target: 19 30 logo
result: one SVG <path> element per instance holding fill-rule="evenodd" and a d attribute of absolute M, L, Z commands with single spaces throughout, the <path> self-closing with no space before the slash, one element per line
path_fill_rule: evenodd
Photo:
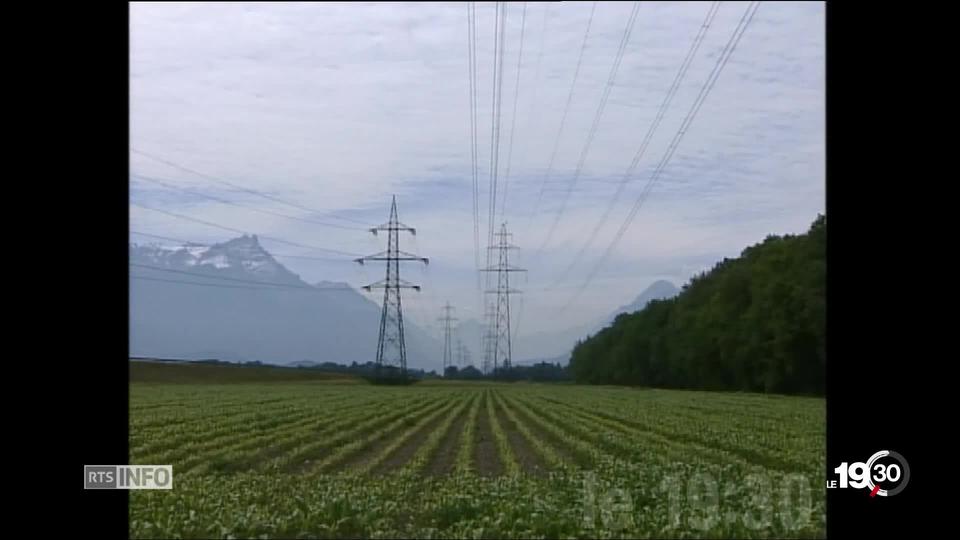
<path fill-rule="evenodd" d="M 839 482 L 835 480 L 828 481 L 827 488 L 849 488 L 870 490 L 870 497 L 880 496 L 885 497 L 897 495 L 905 488 L 909 481 L 910 475 L 909 465 L 902 455 L 897 452 L 889 450 L 881 450 L 872 455 L 866 462 L 843 462 L 833 470 L 839 477 Z"/>

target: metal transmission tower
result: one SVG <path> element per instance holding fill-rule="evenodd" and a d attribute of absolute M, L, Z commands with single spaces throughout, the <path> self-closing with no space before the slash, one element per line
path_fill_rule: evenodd
<path fill-rule="evenodd" d="M 450 312 L 454 309 L 447 301 L 445 306 L 442 308 L 445 313 L 443 317 L 438 318 L 438 321 L 444 322 L 444 341 L 443 364 L 443 374 L 445 375 L 448 367 L 453 364 L 454 360 L 453 356 L 452 339 L 452 331 L 451 322 L 459 320 L 456 318 L 451 316 Z"/>
<path fill-rule="evenodd" d="M 356 259 L 361 265 L 366 261 L 386 261 L 386 279 L 362 287 L 367 291 L 383 288 L 384 292 L 376 360 L 376 377 L 384 375 L 384 366 L 400 368 L 400 378 L 406 378 L 407 372 L 402 310 L 400 289 L 409 288 L 419 291 L 421 287 L 402 280 L 399 276 L 399 261 L 415 261 L 427 264 L 429 259 L 399 250 L 399 231 L 406 231 L 416 235 L 415 229 L 398 222 L 396 199 L 394 194 L 388 223 L 369 229 L 375 235 L 380 231 L 388 231 L 388 245 L 386 251 Z"/>
<path fill-rule="evenodd" d="M 481 336 L 481 348 L 483 356 L 481 367 L 482 374 L 492 374 L 493 358 L 493 349 L 496 337 L 495 330 L 495 304 L 488 300 L 485 303 L 484 317 L 486 329 Z"/>
<path fill-rule="evenodd" d="M 469 361 L 469 352 L 466 348 L 458 336 L 457 341 L 457 366 L 461 369 L 467 366 Z"/>
<path fill-rule="evenodd" d="M 496 295 L 495 312 L 493 321 L 490 331 L 493 340 L 492 345 L 487 343 L 492 353 L 494 376 L 498 375 L 499 369 L 509 370 L 511 366 L 512 354 L 509 294 L 521 293 L 518 289 L 511 289 L 509 282 L 509 276 L 511 272 L 522 272 L 527 270 L 509 265 L 509 251 L 520 248 L 509 243 L 508 238 L 513 235 L 508 233 L 504 222 L 499 233 L 495 233 L 499 240 L 497 244 L 487 248 L 497 250 L 499 254 L 497 265 L 482 269 L 484 271 L 497 273 L 497 289 L 485 291 Z"/>
<path fill-rule="evenodd" d="M 484 358 L 482 364 L 482 371 L 485 375 L 493 373 L 492 365 L 493 363 L 493 347 L 495 340 L 495 333 L 491 330 L 489 330 L 482 335 L 483 340 Z"/>
<path fill-rule="evenodd" d="M 460 368 L 462 369 L 472 365 L 470 355 L 470 349 L 465 346 L 461 345 L 461 351 Z"/>

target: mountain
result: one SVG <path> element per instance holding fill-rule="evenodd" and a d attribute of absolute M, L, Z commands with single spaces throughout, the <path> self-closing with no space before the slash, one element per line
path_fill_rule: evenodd
<path fill-rule="evenodd" d="M 315 362 L 364 363 L 375 358 L 379 330 L 380 306 L 345 283 L 322 282 L 312 286 L 273 258 L 260 244 L 256 236 L 244 236 L 211 246 L 194 245 L 170 246 L 131 244 L 130 249 L 130 355 L 189 359 L 210 358 L 233 361 L 261 361 L 267 363 Z M 442 359 L 442 345 L 414 324 L 406 320 L 405 329 L 408 368 L 439 369 Z"/>
<path fill-rule="evenodd" d="M 527 365 L 542 361 L 566 363 L 569 357 L 569 353 L 578 338 L 586 335 L 586 328 L 577 330 L 571 330 L 555 333 L 522 333 L 513 335 L 514 363 Z M 485 325 L 475 319 L 468 319 L 461 322 L 456 328 L 456 336 L 465 347 L 469 349 L 470 363 L 478 368 L 482 367 L 483 356 L 481 336 L 488 330 Z"/>
<path fill-rule="evenodd" d="M 607 326 L 615 320 L 618 315 L 625 313 L 632 313 L 643 310 L 651 300 L 661 300 L 671 298 L 679 294 L 680 290 L 671 282 L 664 280 L 658 280 L 649 286 L 630 303 L 618 308 L 601 323 L 596 329 L 597 330 Z"/>
<path fill-rule="evenodd" d="M 523 362 L 545 361 L 551 363 L 560 362 L 564 365 L 570 358 L 571 352 L 576 342 L 596 333 L 611 323 L 619 315 L 623 313 L 630 313 L 642 310 L 651 300 L 670 298 L 677 295 L 680 291 L 669 281 L 659 280 L 649 286 L 630 303 L 620 307 L 598 321 L 580 326 L 569 328 L 559 332 L 543 332 L 521 335 L 518 339 L 518 352 L 523 355 L 517 358 L 523 358 Z"/>
<path fill-rule="evenodd" d="M 184 269 L 223 275 L 231 275 L 256 280 L 298 285 L 303 283 L 297 275 L 291 272 L 273 258 L 259 243 L 257 236 L 245 235 L 223 243 L 207 246 L 192 244 L 181 246 L 167 247 L 158 245 L 144 246 L 133 244 L 131 248 L 131 262 L 141 264 Z"/>
<path fill-rule="evenodd" d="M 564 365 L 569 359 L 571 351 L 578 340 L 596 333 L 610 324 L 620 313 L 631 313 L 642 310 L 651 300 L 672 298 L 681 291 L 669 281 L 658 280 L 643 290 L 632 302 L 618 308 L 611 313 L 595 322 L 565 329 L 560 331 L 546 332 L 521 333 L 515 336 L 513 341 L 515 364 L 529 364 L 544 361 L 551 363 L 559 362 Z M 467 347 L 471 348 L 472 359 L 482 359 L 480 352 L 480 337 L 486 328 L 479 322 L 471 319 L 461 323 L 458 328 L 458 335 Z M 479 366 L 479 361 L 473 361 L 474 365 Z"/>

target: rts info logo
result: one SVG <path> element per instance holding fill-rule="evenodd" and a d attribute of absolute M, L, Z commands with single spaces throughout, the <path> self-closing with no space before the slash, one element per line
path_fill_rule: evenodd
<path fill-rule="evenodd" d="M 162 489 L 167 490 L 172 489 L 173 476 L 172 465 L 84 465 L 84 489 Z"/>

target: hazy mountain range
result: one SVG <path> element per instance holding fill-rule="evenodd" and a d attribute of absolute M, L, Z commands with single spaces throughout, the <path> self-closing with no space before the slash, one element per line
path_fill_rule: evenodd
<path fill-rule="evenodd" d="M 374 359 L 381 307 L 345 283 L 322 282 L 310 285 L 273 258 L 259 243 L 256 236 L 244 236 L 211 246 L 130 245 L 130 356 L 247 361 L 284 364 L 310 362 L 363 363 Z M 567 362 L 573 343 L 610 323 L 617 314 L 642 309 L 650 299 L 671 297 L 679 292 L 671 283 L 658 280 L 631 302 L 593 324 L 552 333 L 519 334 L 515 347 L 515 364 L 539 360 Z M 404 325 L 409 367 L 440 371 L 443 344 L 408 319 Z M 471 363 L 479 367 L 481 361 L 480 336 L 484 328 L 477 320 L 466 320 L 458 326 L 458 337 L 469 350 Z"/>
<path fill-rule="evenodd" d="M 279 263 L 260 245 L 256 237 L 245 236 L 212 246 L 182 246 L 172 247 L 132 245 L 130 249 L 130 355 L 178 358 L 215 358 L 232 361 L 260 361 L 270 363 L 288 363 L 307 360 L 316 362 L 361 363 L 375 359 L 380 312 L 379 306 L 346 284 L 325 282 L 311 285 Z M 439 367 L 442 345 L 408 321 L 405 325 L 408 366 L 429 369 Z M 265 286 L 255 282 L 267 282 L 282 286 Z"/>
<path fill-rule="evenodd" d="M 592 323 L 553 332 L 519 333 L 514 336 L 514 363 L 532 363 L 536 361 L 545 361 L 567 363 L 571 350 L 577 340 L 593 334 L 611 323 L 617 315 L 642 310 L 650 300 L 674 297 L 681 291 L 669 281 L 659 280 L 650 285 L 631 302 L 618 308 L 605 317 Z M 481 336 L 485 330 L 484 326 L 473 318 L 458 325 L 458 334 L 466 346 L 471 348 L 472 358 L 482 358 L 480 351 Z"/>

